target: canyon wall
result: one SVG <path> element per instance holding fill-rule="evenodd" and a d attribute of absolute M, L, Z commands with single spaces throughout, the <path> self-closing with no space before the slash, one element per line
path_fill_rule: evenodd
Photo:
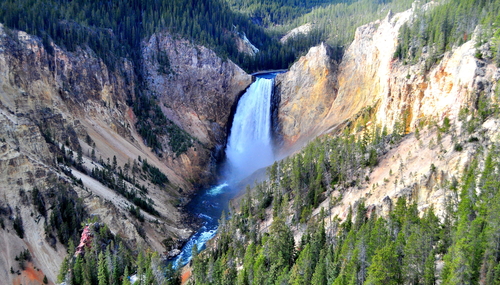
<path fill-rule="evenodd" d="M 493 98 L 500 72 L 490 60 L 475 58 L 477 48 L 475 38 L 445 54 L 437 64 L 426 70 L 425 61 L 430 54 L 427 48 L 415 64 L 406 64 L 394 58 L 399 30 L 403 24 L 412 21 L 416 7 L 403 13 L 395 14 L 389 13 L 386 18 L 357 28 L 353 43 L 346 49 L 341 61 L 337 64 L 326 55 L 327 49 L 322 45 L 311 49 L 309 53 L 292 66 L 289 72 L 277 77 L 276 94 L 281 95 L 277 115 L 277 128 L 285 153 L 298 149 L 317 135 L 338 133 L 348 125 L 355 135 L 372 135 L 377 128 L 390 134 L 396 127 L 406 135 L 399 144 L 380 154 L 379 164 L 366 174 L 366 180 L 358 185 L 342 190 L 342 194 L 334 189 L 329 190 L 329 197 L 318 209 L 337 203 L 331 210 L 331 216 L 346 217 L 349 207 L 363 199 L 371 211 L 386 213 L 397 197 L 404 196 L 416 202 L 421 210 L 432 206 L 439 214 L 443 213 L 446 200 L 452 199 L 453 193 L 447 189 L 450 181 L 459 180 L 462 172 L 476 154 L 477 145 L 469 142 L 471 137 L 479 137 L 479 144 L 487 146 L 496 139 L 498 132 L 495 128 L 500 123 L 493 119 L 488 120 L 474 130 L 465 131 L 466 122 L 472 118 L 470 112 L 459 120 L 461 111 L 477 109 L 478 97 Z M 450 123 L 452 131 L 445 133 L 439 131 L 446 117 Z M 464 150 L 457 151 L 456 145 L 463 146 Z"/>
<path fill-rule="evenodd" d="M 10 273 L 10 268 L 17 270 L 16 256 L 24 249 L 28 249 L 33 257 L 32 268 L 37 268 L 54 282 L 66 250 L 51 232 L 57 221 L 51 221 L 54 207 L 63 207 L 56 198 L 64 190 L 69 201 L 81 200 L 88 214 L 97 216 L 110 227 L 111 231 L 131 241 L 151 246 L 159 251 L 164 248 L 161 242 L 165 237 L 186 238 L 189 233 L 180 222 L 180 214 L 174 205 L 179 195 L 175 191 L 146 186 L 148 181 L 137 182 L 149 188 L 148 196 L 156 199 L 155 207 L 160 214 L 158 224 L 141 224 L 131 216 L 128 210 L 132 203 L 116 192 L 86 174 L 71 167 L 66 159 L 72 156 L 76 161 L 78 152 L 83 166 L 89 173 L 93 168 L 102 169 L 103 165 L 98 161 L 109 162 L 116 158 L 116 165 L 122 169 L 140 156 L 163 171 L 175 187 L 185 187 L 189 184 L 173 170 L 162 164 L 143 142 L 134 129 L 134 117 L 125 100 L 135 98 L 135 77 L 131 62 L 124 59 L 118 61 L 113 71 L 90 50 L 82 49 L 69 52 L 57 46 L 45 46 L 40 39 L 19 31 L 11 31 L 0 26 L 0 114 L 1 126 L 0 183 L 2 231 L 1 246 L 4 250 L 1 255 L 0 279 L 8 281 L 28 284 L 33 281 L 27 271 L 21 271 L 19 275 Z M 42 214 L 34 205 L 33 195 L 35 187 L 39 192 L 39 198 L 46 212 Z M 20 221 L 25 235 L 16 234 L 15 221 Z M 70 227 L 79 225 L 63 225 Z"/>
<path fill-rule="evenodd" d="M 56 232 L 72 228 L 81 229 L 81 225 L 57 221 L 54 217 L 55 208 L 62 209 L 61 198 L 71 205 L 81 205 L 89 217 L 96 217 L 109 226 L 111 232 L 122 237 L 130 245 L 148 247 L 160 252 L 168 251 L 177 246 L 190 235 L 191 230 L 179 206 L 186 203 L 186 195 L 195 191 L 194 186 L 209 182 L 214 172 L 215 153 L 223 146 L 226 138 L 228 121 L 239 96 L 251 82 L 251 77 L 229 61 L 223 61 L 210 50 L 164 34 L 152 36 L 144 48 L 145 70 L 148 74 L 146 88 L 137 85 L 137 72 L 132 62 L 126 59 L 113 58 L 114 66 L 108 66 L 91 50 L 83 47 L 71 52 L 53 44 L 43 44 L 41 39 L 22 32 L 10 30 L 0 25 L 0 220 L 0 247 L 4 249 L 0 255 L 0 278 L 8 283 L 36 284 L 45 274 L 50 282 L 55 282 L 59 267 L 67 251 Z M 193 137 L 193 146 L 183 153 L 175 154 L 169 149 L 168 136 L 161 138 L 162 152 L 153 152 L 136 130 L 137 118 L 128 102 L 136 101 L 139 95 L 158 98 L 164 114 Z M 10 267 L 16 272 L 20 267 L 15 259 L 26 248 L 34 259 L 18 274 L 11 274 Z M 167 53 L 169 65 L 159 73 L 157 61 L 151 63 L 153 54 Z M 140 210 L 137 201 L 118 191 L 128 191 L 143 201 Z M 151 167 L 157 168 L 165 177 L 161 182 L 157 182 L 158 175 Z M 144 203 L 149 204 L 154 210 L 145 211 Z M 19 233 L 19 222 L 25 233 Z M 168 238 L 174 242 L 165 243 Z"/>
<path fill-rule="evenodd" d="M 235 109 L 238 99 L 252 82 L 252 77 L 228 59 L 222 60 L 211 50 L 202 46 L 195 45 L 186 40 L 176 39 L 168 33 L 157 33 L 152 36 L 143 45 L 144 72 L 148 88 L 159 100 L 162 110 L 168 118 L 197 139 L 206 151 L 198 150 L 199 153 L 204 153 L 202 157 L 198 154 L 198 161 L 185 163 L 185 160 L 193 159 L 193 155 L 182 159 L 180 163 L 173 159 L 172 164 L 177 165 L 194 180 L 196 179 L 207 182 L 214 177 L 215 158 L 220 158 L 223 153 L 228 131 L 230 116 Z M 215 157 L 210 157 L 211 153 Z"/>
<path fill-rule="evenodd" d="M 394 59 L 399 31 L 402 25 L 412 20 L 415 8 L 395 15 L 389 13 L 386 18 L 360 27 L 356 31 L 355 38 L 337 65 L 327 54 L 327 48 L 323 45 L 312 48 L 307 55 L 302 57 L 291 67 L 290 71 L 277 77 L 276 93 L 280 98 L 278 109 L 278 130 L 285 146 L 292 146 L 303 138 L 310 137 L 310 133 L 325 133 L 353 118 L 364 108 L 374 108 L 376 115 L 373 123 L 392 131 L 394 123 L 406 117 L 407 131 L 413 131 L 422 119 L 440 121 L 446 116 L 452 119 L 457 118 L 460 109 L 469 104 L 479 91 L 491 92 L 498 76 L 496 67 L 489 62 L 473 57 L 476 52 L 475 40 L 473 39 L 445 54 L 440 62 L 425 72 L 425 60 L 429 55 L 426 48 L 418 63 L 411 65 L 404 65 L 401 61 Z"/>
<path fill-rule="evenodd" d="M 292 66 L 288 72 L 277 75 L 275 82 L 275 89 L 274 96 L 278 102 L 276 110 L 274 132 L 278 134 L 277 143 L 282 144 L 285 149 L 290 147 L 295 144 L 301 144 L 318 135 L 319 131 L 317 128 L 328 113 L 330 108 L 335 100 L 337 93 L 337 77 L 336 79 L 338 65 L 330 57 L 328 47 L 323 44 L 319 46 L 311 48 L 307 55 L 302 57 Z"/>

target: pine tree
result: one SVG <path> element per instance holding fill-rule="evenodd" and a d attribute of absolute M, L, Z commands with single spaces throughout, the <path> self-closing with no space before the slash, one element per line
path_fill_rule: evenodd
<path fill-rule="evenodd" d="M 120 273 L 121 269 L 119 264 L 118 263 L 118 259 L 117 254 L 113 254 L 112 259 L 112 265 L 110 277 L 110 284 L 113 285 L 119 285 Z"/>
<path fill-rule="evenodd" d="M 430 249 L 431 248 L 425 248 L 429 241 L 425 240 L 426 234 L 421 232 L 419 226 L 412 226 L 412 232 L 407 239 L 406 245 L 404 249 L 403 266 L 403 275 L 407 283 L 416 284 L 421 283 L 421 279 L 424 275 L 425 265 Z"/>
<path fill-rule="evenodd" d="M 192 260 L 193 268 L 192 272 L 192 276 L 191 278 L 195 284 L 196 283 L 202 284 L 206 283 L 206 278 L 205 280 L 206 274 L 206 265 L 207 265 L 206 261 L 202 257 L 197 254 L 194 254 Z M 195 244 L 193 248 L 193 254 L 196 247 L 196 253 L 197 251 L 197 247 Z"/>
<path fill-rule="evenodd" d="M 485 225 L 484 216 L 477 216 L 478 207 L 481 205 L 476 194 L 476 177 L 477 161 L 474 161 L 466 172 L 464 182 L 461 193 L 461 200 L 459 204 L 457 215 L 458 215 L 458 223 L 454 238 L 454 242 L 447 253 L 444 258 L 445 262 L 442 275 L 443 281 L 448 284 L 469 284 L 476 283 L 479 277 L 480 261 L 484 253 L 485 247 L 483 230 Z M 483 208 L 480 212 L 484 212 Z"/>
<path fill-rule="evenodd" d="M 276 265 L 277 270 L 281 271 L 282 268 L 288 266 L 288 267 L 292 266 L 295 247 L 295 243 L 294 241 L 293 234 L 290 229 L 285 223 L 282 217 L 276 217 L 273 221 L 270 230 L 272 234 L 269 239 L 269 244 L 268 248 L 270 249 L 269 255 L 269 259 L 272 264 Z"/>
<path fill-rule="evenodd" d="M 95 257 L 95 253 L 93 249 L 92 252 L 90 252 L 84 256 L 84 265 L 83 275 L 84 283 L 82 283 L 86 285 L 90 285 L 94 284 L 97 280 L 96 270 L 97 268 L 97 263 Z"/>
<path fill-rule="evenodd" d="M 425 262 L 424 274 L 423 279 L 423 284 L 426 285 L 432 285 L 436 284 L 435 269 L 435 258 L 434 253 L 435 252 L 431 251 Z"/>
<path fill-rule="evenodd" d="M 113 157 L 113 159 L 112 170 L 115 171 L 117 167 L 117 159 L 115 154 Z"/>
<path fill-rule="evenodd" d="M 138 285 L 143 284 L 144 280 L 143 281 L 143 276 L 145 271 L 146 263 L 146 258 L 143 253 L 144 252 L 140 251 L 137 257 L 137 275 L 139 279 L 138 282 L 139 282 Z"/>
<path fill-rule="evenodd" d="M 288 279 L 289 281 L 289 271 L 288 267 L 286 267 L 280 272 L 278 272 L 277 277 L 274 284 L 277 285 L 287 285 L 289 284 Z"/>
<path fill-rule="evenodd" d="M 255 259 L 255 263 L 253 265 L 253 280 L 254 284 L 264 284 L 267 279 L 268 275 L 267 276 L 268 270 L 266 266 L 266 258 L 262 249 L 261 249 Z"/>
<path fill-rule="evenodd" d="M 298 258 L 293 267 L 290 274 L 290 284 L 297 285 L 306 284 L 310 284 L 314 269 L 313 264 L 313 258 L 310 244 L 307 244 L 304 248 L 300 253 Z"/>
<path fill-rule="evenodd" d="M 80 146 L 77 151 L 77 164 L 78 166 L 82 166 L 83 162 L 82 150 Z"/>
<path fill-rule="evenodd" d="M 368 270 L 368 274 L 366 284 L 398 284 L 402 283 L 398 279 L 400 269 L 398 263 L 398 259 L 395 246 L 393 243 L 389 243 L 389 244 L 377 250 L 372 260 L 372 264 L 370 266 Z"/>
<path fill-rule="evenodd" d="M 99 253 L 98 260 L 98 274 L 97 276 L 99 285 L 108 285 L 108 275 L 107 262 L 104 254 L 102 251 Z"/>
<path fill-rule="evenodd" d="M 324 285 L 328 284 L 327 281 L 327 271 L 325 259 L 326 259 L 326 250 L 322 248 L 319 260 L 316 265 L 311 284 L 317 284 L 319 285 L 324 284 Z"/>
<path fill-rule="evenodd" d="M 131 285 L 131 283 L 129 279 L 129 270 L 127 265 L 125 268 L 125 269 L 123 277 L 122 285 Z"/>
<path fill-rule="evenodd" d="M 80 254 L 76 259 L 76 260 L 73 266 L 73 284 L 83 284 L 83 259 Z"/>
<path fill-rule="evenodd" d="M 151 265 L 149 261 L 146 265 L 145 275 L 145 279 L 144 284 L 154 284 L 155 279 L 154 281 L 153 268 L 152 270 Z"/>
<path fill-rule="evenodd" d="M 66 276 L 68 269 L 68 261 L 67 257 L 65 257 L 61 265 L 60 271 L 58 276 L 57 279 L 58 282 L 61 283 L 65 281 Z"/>
<path fill-rule="evenodd" d="M 252 284 L 254 276 L 253 265 L 254 264 L 256 247 L 254 243 L 250 243 L 247 247 L 244 255 L 243 262 L 243 266 L 244 270 L 239 273 L 238 278 L 238 284 Z"/>

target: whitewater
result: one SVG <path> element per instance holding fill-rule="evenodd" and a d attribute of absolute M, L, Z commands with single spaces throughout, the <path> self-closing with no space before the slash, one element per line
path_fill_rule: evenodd
<path fill-rule="evenodd" d="M 271 104 L 275 73 L 259 75 L 240 99 L 237 106 L 226 148 L 226 166 L 223 175 L 226 181 L 205 191 L 194 198 L 186 208 L 203 220 L 203 225 L 190 239 L 184 246 L 179 256 L 173 261 L 175 267 L 186 265 L 192 258 L 192 251 L 195 245 L 199 252 L 204 249 L 208 240 L 214 237 L 217 231 L 219 219 L 224 211 L 228 211 L 229 201 L 235 194 L 230 185 L 238 182 L 260 168 L 268 166 L 274 162 L 271 131 Z"/>

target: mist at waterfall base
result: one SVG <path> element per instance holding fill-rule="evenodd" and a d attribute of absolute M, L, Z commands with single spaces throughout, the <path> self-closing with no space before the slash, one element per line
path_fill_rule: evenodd
<path fill-rule="evenodd" d="M 229 202 L 237 193 L 230 187 L 260 168 L 268 166 L 274 162 L 271 138 L 271 99 L 276 73 L 260 74 L 239 100 L 227 144 L 226 151 L 227 160 L 222 174 L 226 182 L 203 191 L 191 200 L 186 209 L 203 220 L 203 225 L 188 241 L 182 249 L 180 254 L 172 261 L 175 268 L 186 265 L 192 258 L 192 251 L 195 244 L 199 252 L 204 249 L 207 241 L 214 237 L 217 231 L 219 219 L 223 211 L 228 212 L 229 208 Z"/>

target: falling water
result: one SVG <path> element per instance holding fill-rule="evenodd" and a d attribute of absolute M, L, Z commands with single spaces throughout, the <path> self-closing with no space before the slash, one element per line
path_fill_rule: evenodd
<path fill-rule="evenodd" d="M 256 78 L 255 82 L 249 87 L 238 103 L 226 149 L 227 163 L 225 177 L 230 183 L 237 182 L 260 168 L 270 165 L 274 160 L 271 139 L 271 99 L 275 74 L 267 74 Z M 190 239 L 184 246 L 180 255 L 173 261 L 174 267 L 182 266 L 188 263 L 192 257 L 192 250 L 195 244 L 198 250 L 202 250 L 207 242 L 215 235 L 218 227 L 218 222 L 223 210 L 227 211 L 229 200 L 233 198 L 235 193 L 228 184 L 224 183 L 208 189 L 195 198 L 186 206 L 189 211 L 204 221 L 203 225 Z"/>
<path fill-rule="evenodd" d="M 228 162 L 229 175 L 232 179 L 237 181 L 249 175 L 256 170 L 269 165 L 274 161 L 271 139 L 271 99 L 274 82 L 273 78 L 258 77 L 241 98 L 238 104 L 226 150 L 226 154 Z"/>

